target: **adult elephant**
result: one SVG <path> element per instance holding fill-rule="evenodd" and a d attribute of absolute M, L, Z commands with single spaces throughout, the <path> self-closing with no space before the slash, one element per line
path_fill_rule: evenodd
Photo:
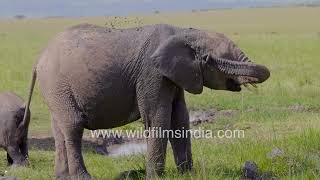
<path fill-rule="evenodd" d="M 203 86 L 217 90 L 240 91 L 241 85 L 249 83 L 253 84 L 265 81 L 270 75 L 268 69 L 264 66 L 251 63 L 241 50 L 230 40 L 222 34 L 198 30 L 190 28 L 186 29 L 162 24 L 129 29 L 115 30 L 87 24 L 72 27 L 61 33 L 53 39 L 42 53 L 33 71 L 33 75 L 27 109 L 29 106 L 37 74 L 41 92 L 50 110 L 55 141 L 56 152 L 55 163 L 55 172 L 57 178 L 73 177 L 87 179 L 91 178 L 85 167 L 81 151 L 81 141 L 84 129 L 107 129 L 121 126 L 137 120 L 141 117 L 145 120 L 146 127 L 154 127 L 164 130 L 189 130 L 189 118 L 184 95 L 184 90 L 194 94 L 200 94 L 203 90 Z M 153 178 L 157 174 L 161 174 L 164 169 L 167 143 L 169 139 L 173 149 L 176 164 L 182 173 L 192 169 L 192 162 L 190 137 L 180 138 L 158 138 L 152 137 L 147 139 L 147 178 Z"/>

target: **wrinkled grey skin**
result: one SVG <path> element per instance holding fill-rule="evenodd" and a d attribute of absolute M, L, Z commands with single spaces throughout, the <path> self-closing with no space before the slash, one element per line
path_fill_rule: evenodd
<path fill-rule="evenodd" d="M 24 101 L 20 97 L 15 94 L 11 92 L 0 93 L 0 147 L 4 148 L 7 152 L 7 157 L 8 165 L 25 166 L 28 164 L 28 150 L 27 141 L 28 129 L 30 118 L 30 110 L 27 116 L 26 121 L 23 121 L 24 116 L 25 112 L 25 106 Z"/>
<path fill-rule="evenodd" d="M 137 120 L 141 117 L 145 120 L 145 127 L 156 127 L 165 130 L 189 129 L 189 118 L 184 95 L 184 90 L 194 94 L 201 94 L 204 85 L 209 88 L 218 90 L 241 91 L 240 85 L 247 83 L 260 83 L 269 78 L 269 70 L 263 66 L 250 63 L 248 59 L 236 45 L 222 34 L 191 29 L 185 29 L 167 25 L 156 25 L 137 28 L 118 30 L 112 30 L 97 26 L 85 24 L 73 27 L 59 34 L 48 46 L 43 52 L 34 68 L 30 94 L 27 108 L 29 106 L 33 88 L 37 77 L 43 97 L 51 112 L 56 151 L 55 168 L 56 177 L 62 179 L 69 176 L 76 178 L 89 179 L 91 178 L 85 167 L 81 151 L 81 141 L 84 129 L 107 129 L 121 126 Z M 150 179 L 163 172 L 165 164 L 166 150 L 168 139 L 172 145 L 175 161 L 180 172 L 185 172 L 192 169 L 191 143 L 189 138 L 149 138 L 147 149 L 147 178 Z"/>

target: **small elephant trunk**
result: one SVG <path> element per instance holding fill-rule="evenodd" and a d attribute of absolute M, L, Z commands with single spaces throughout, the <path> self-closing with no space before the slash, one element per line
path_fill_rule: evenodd
<path fill-rule="evenodd" d="M 265 66 L 256 64 L 249 62 L 241 62 L 235 61 L 219 58 L 213 58 L 212 65 L 220 71 L 224 73 L 229 75 L 242 76 L 246 76 L 256 78 L 257 80 L 258 81 L 254 83 L 261 83 L 267 80 L 270 76 L 270 72 Z"/>

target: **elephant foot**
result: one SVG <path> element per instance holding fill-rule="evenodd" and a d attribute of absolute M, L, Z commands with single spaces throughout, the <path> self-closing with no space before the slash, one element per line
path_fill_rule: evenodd
<path fill-rule="evenodd" d="M 11 166 L 13 164 L 13 160 L 7 152 L 7 166 Z"/>
<path fill-rule="evenodd" d="M 146 171 L 144 170 L 128 170 L 130 171 L 125 171 L 120 173 L 116 178 L 113 179 L 115 180 L 136 180 L 145 179 L 146 175 Z"/>
<path fill-rule="evenodd" d="M 26 160 L 19 162 L 15 162 L 11 164 L 9 162 L 8 165 L 13 168 L 20 167 L 25 167 L 29 166 L 29 162 Z"/>
<path fill-rule="evenodd" d="M 177 167 L 180 174 L 191 173 L 193 173 L 192 162 L 182 162 L 184 163 L 179 163 L 181 164 Z"/>

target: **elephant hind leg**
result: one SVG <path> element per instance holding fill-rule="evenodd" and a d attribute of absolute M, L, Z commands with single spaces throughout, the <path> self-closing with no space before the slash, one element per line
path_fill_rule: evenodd
<path fill-rule="evenodd" d="M 56 121 L 63 135 L 63 138 L 55 138 L 58 139 L 63 139 L 64 142 L 60 142 L 65 144 L 64 145 L 65 150 L 63 153 L 63 159 L 68 159 L 63 162 L 67 162 L 68 166 L 69 174 L 70 175 L 72 179 L 92 179 L 90 175 L 86 169 L 83 158 L 81 149 L 82 145 L 82 138 L 84 129 L 80 113 L 72 112 L 68 112 L 64 113 L 66 114 L 61 116 L 61 114 L 57 117 Z M 60 150 L 55 150 L 58 151 Z"/>
<path fill-rule="evenodd" d="M 19 149 L 19 146 L 17 144 L 11 143 L 7 148 L 7 152 L 9 156 L 8 163 L 11 157 L 12 162 L 13 160 L 13 165 L 23 166 L 27 166 L 28 164 L 27 160 L 21 153 Z"/>
<path fill-rule="evenodd" d="M 53 114 L 52 116 L 52 128 L 55 141 L 55 174 L 57 179 L 65 179 L 70 176 L 69 173 L 67 155 L 65 143 L 64 136 L 57 124 L 56 120 L 53 118 Z"/>

